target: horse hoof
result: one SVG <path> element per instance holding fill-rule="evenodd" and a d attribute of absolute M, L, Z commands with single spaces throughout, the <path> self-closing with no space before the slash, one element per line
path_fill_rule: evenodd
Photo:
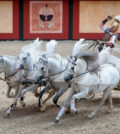
<path fill-rule="evenodd" d="M 73 110 L 72 108 L 71 112 L 75 114 L 78 114 L 78 110 L 77 109 Z"/>
<path fill-rule="evenodd" d="M 54 123 L 59 123 L 59 120 L 56 119 L 55 121 L 54 119 Z"/>
<path fill-rule="evenodd" d="M 42 107 L 43 106 L 42 103 L 39 103 L 39 107 Z"/>
<path fill-rule="evenodd" d="M 26 104 L 25 103 L 20 101 L 20 103 L 22 107 L 26 107 Z"/>
<path fill-rule="evenodd" d="M 110 113 L 114 112 L 114 108 L 111 108 L 107 110 L 106 113 Z"/>
<path fill-rule="evenodd" d="M 17 108 L 17 106 L 14 106 L 12 109 L 12 111 L 15 111 Z"/>
<path fill-rule="evenodd" d="M 15 98 L 15 94 L 11 93 L 10 97 L 13 98 Z"/>
<path fill-rule="evenodd" d="M 23 105 L 22 103 L 22 107 L 26 107 L 26 106 L 25 102 Z"/>
<path fill-rule="evenodd" d="M 59 108 L 62 108 L 62 105 L 57 104 L 55 105 Z"/>
<path fill-rule="evenodd" d="M 87 116 L 89 117 L 87 118 L 92 119 L 94 115 L 92 114 L 91 114 Z"/>
<path fill-rule="evenodd" d="M 64 113 L 66 114 L 70 114 L 70 110 L 68 110 Z"/>
<path fill-rule="evenodd" d="M 76 109 L 75 114 L 78 114 L 78 110 L 77 111 Z"/>
<path fill-rule="evenodd" d="M 41 108 L 39 108 L 41 112 L 45 112 L 45 109 Z"/>
<path fill-rule="evenodd" d="M 42 98 L 40 101 L 39 99 L 39 103 L 38 106 L 41 107 L 43 106 Z"/>
<path fill-rule="evenodd" d="M 34 93 L 34 96 L 37 97 L 40 95 L 38 93 Z"/>
<path fill-rule="evenodd" d="M 91 115 L 88 115 L 88 119 L 92 119 Z"/>
<path fill-rule="evenodd" d="M 10 113 L 5 112 L 7 113 L 4 114 L 4 117 L 9 118 L 10 117 Z"/>
<path fill-rule="evenodd" d="M 45 112 L 46 108 L 46 105 L 43 105 L 43 106 L 39 108 L 41 112 Z"/>

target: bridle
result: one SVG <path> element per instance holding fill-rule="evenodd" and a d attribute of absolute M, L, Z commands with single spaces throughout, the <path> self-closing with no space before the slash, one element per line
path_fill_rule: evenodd
<path fill-rule="evenodd" d="M 77 75 L 72 78 L 73 79 L 85 74 L 92 72 L 93 72 L 98 69 L 99 69 L 99 66 L 91 70 Z"/>
<path fill-rule="evenodd" d="M 49 79 L 49 78 L 57 75 L 62 73 L 66 71 L 66 67 L 65 69 L 57 73 L 47 76 L 44 77 L 44 79 Z M 45 65 L 49 66 L 48 63 L 47 59 L 46 62 L 44 59 L 40 58 L 39 61 L 42 61 Z"/>
<path fill-rule="evenodd" d="M 21 70 L 22 70 L 22 69 L 28 71 L 29 71 L 29 69 L 24 67 L 24 64 L 22 62 L 21 66 L 22 67 L 18 69 Z M 29 54 L 31 53 L 27 53 L 27 56 L 31 55 Z M 24 52 L 21 53 L 26 54 Z M 19 59 L 19 57 L 16 58 Z M 24 59 L 24 58 L 23 57 L 23 59 Z"/>
<path fill-rule="evenodd" d="M 0 80 L 6 81 L 8 78 L 16 74 L 17 72 L 14 73 L 7 76 L 6 77 L 5 70 L 4 60 L 2 56 L 0 56 L 1 57 L 3 62 L 2 69 L 0 70 L 0 74 L 4 72 L 5 75 L 4 78 L 0 78 Z"/>
<path fill-rule="evenodd" d="M 99 68 L 99 66 L 97 66 L 97 67 L 91 70 L 77 75 L 71 78 L 74 79 L 80 76 L 88 73 L 93 72 Z M 78 65 L 71 59 L 68 61 L 75 65 Z M 76 58 L 77 58 L 77 57 L 76 56 Z M 75 60 L 76 62 L 76 59 Z M 72 74 L 72 73 L 71 72 L 71 74 Z"/>

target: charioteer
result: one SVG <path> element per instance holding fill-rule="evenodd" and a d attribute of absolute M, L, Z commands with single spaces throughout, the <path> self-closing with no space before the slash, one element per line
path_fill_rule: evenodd
<path fill-rule="evenodd" d="M 107 23 L 107 22 L 113 19 L 113 16 L 109 16 L 105 19 L 104 19 L 100 25 L 99 24 L 100 28 L 104 31 L 104 37 L 102 41 L 98 41 L 99 46 L 100 44 L 99 51 L 100 52 L 102 50 L 104 45 L 109 46 L 112 48 L 113 48 L 117 46 L 118 46 L 118 40 L 119 34 L 118 36 L 117 32 L 119 28 L 120 20 L 120 15 L 116 15 L 118 16 L 115 16 L 115 18 L 112 24 L 111 25 L 111 26 L 104 25 Z"/>

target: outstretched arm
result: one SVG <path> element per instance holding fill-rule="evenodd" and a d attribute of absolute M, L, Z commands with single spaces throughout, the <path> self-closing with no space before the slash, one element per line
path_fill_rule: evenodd
<path fill-rule="evenodd" d="M 101 29 L 105 32 L 109 32 L 108 28 L 105 26 L 106 22 L 107 22 L 112 19 L 112 16 L 108 16 L 107 18 L 103 20 L 101 24 L 99 25 Z"/>

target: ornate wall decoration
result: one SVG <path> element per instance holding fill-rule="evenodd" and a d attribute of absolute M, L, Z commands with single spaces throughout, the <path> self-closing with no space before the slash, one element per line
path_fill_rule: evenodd
<path fill-rule="evenodd" d="M 62 26 L 63 14 L 62 16 L 63 8 L 63 4 L 62 6 L 63 2 L 61 1 L 30 1 L 30 33 L 62 33 Z"/>
<path fill-rule="evenodd" d="M 24 32 L 24 39 L 34 39 L 38 37 L 41 39 L 68 39 L 68 29 L 69 23 L 68 25 L 69 15 L 69 8 L 68 10 L 69 5 L 69 1 L 67 0 L 24 0 L 24 26 L 23 30 L 24 28 L 23 34 Z"/>

